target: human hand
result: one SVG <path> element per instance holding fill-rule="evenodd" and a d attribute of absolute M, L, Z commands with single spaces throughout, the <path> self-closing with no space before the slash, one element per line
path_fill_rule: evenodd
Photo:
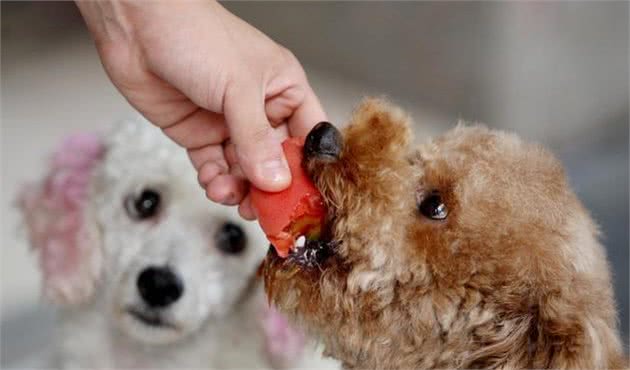
<path fill-rule="evenodd" d="M 94 38 L 104 67 L 111 80 L 128 101 L 150 121 L 163 129 L 164 133 L 187 150 L 191 160 L 198 173 L 198 179 L 208 198 L 216 202 L 231 205 L 240 204 L 239 212 L 245 219 L 255 218 L 248 196 L 248 181 L 266 191 L 280 191 L 290 184 L 290 174 L 280 143 L 288 136 L 303 136 L 318 122 L 327 119 L 297 59 L 288 51 L 251 26 L 230 13 L 216 2 L 205 0 L 167 2 L 159 1 L 114 1 L 77 1 L 78 6 Z"/>

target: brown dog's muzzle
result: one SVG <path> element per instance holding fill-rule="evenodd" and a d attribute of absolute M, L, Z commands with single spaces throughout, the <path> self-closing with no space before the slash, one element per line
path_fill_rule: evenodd
<path fill-rule="evenodd" d="M 313 170 L 317 171 L 317 166 L 311 166 L 312 164 L 324 165 L 336 162 L 340 157 L 343 144 L 343 139 L 341 134 L 330 122 L 320 122 L 310 131 L 306 138 L 303 150 L 304 158 L 303 166 L 309 170 Z M 319 240 L 307 240 L 301 245 L 291 251 L 287 259 L 283 261 L 278 257 L 274 248 L 270 248 L 267 258 L 268 262 L 273 262 L 277 266 L 310 268 L 315 267 L 321 267 L 326 260 L 333 255 L 338 243 L 331 240 L 331 233 L 325 226 Z"/>

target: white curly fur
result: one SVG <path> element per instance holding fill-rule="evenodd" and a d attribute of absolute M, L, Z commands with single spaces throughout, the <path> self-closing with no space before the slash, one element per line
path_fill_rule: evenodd
<path fill-rule="evenodd" d="M 67 368 L 258 368 L 297 366 L 335 368 L 337 364 L 308 349 L 303 357 L 269 353 L 262 322 L 265 311 L 260 285 L 255 278 L 256 269 L 263 257 L 268 244 L 256 224 L 239 219 L 235 209 L 213 204 L 207 200 L 195 180 L 196 176 L 183 150 L 171 142 L 157 129 L 140 118 L 121 123 L 106 139 L 104 157 L 93 171 L 83 214 L 83 224 L 95 234 L 90 245 L 99 257 L 94 260 L 96 275 L 83 280 L 86 286 L 79 290 L 65 292 L 67 300 L 59 308 L 59 328 L 55 364 Z M 130 308 L 155 314 L 143 301 L 137 289 L 137 277 L 146 267 L 167 265 L 183 280 L 184 292 L 176 302 L 159 312 L 159 316 L 169 327 L 146 325 L 130 312 Z M 144 189 L 153 189 L 161 195 L 160 209 L 157 216 L 144 220 L 133 219 L 125 208 L 126 201 L 141 193 Z M 215 237 L 219 229 L 226 221 L 240 225 L 247 237 L 247 248 L 235 256 L 216 249 Z M 90 296 L 73 299 L 72 294 L 83 295 L 90 291 Z"/>

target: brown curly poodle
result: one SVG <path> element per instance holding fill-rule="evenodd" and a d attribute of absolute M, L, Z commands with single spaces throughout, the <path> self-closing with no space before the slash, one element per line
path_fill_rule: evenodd
<path fill-rule="evenodd" d="M 410 148 L 411 135 L 407 115 L 382 100 L 369 99 L 360 106 L 342 135 L 331 124 L 321 123 L 307 136 L 304 164 L 323 195 L 329 210 L 326 242 L 310 242 L 283 260 L 271 248 L 262 269 L 269 298 L 285 313 L 323 342 L 329 355 L 341 360 L 346 368 L 376 369 L 455 368 L 618 368 L 626 365 L 617 327 L 615 305 L 605 253 L 597 239 L 598 229 L 568 184 L 561 164 L 544 148 L 523 141 L 514 135 L 477 126 L 462 125 L 416 149 Z"/>

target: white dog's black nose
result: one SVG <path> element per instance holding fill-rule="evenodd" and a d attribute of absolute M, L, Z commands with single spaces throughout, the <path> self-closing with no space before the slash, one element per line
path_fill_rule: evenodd
<path fill-rule="evenodd" d="M 177 301 L 182 295 L 184 288 L 182 281 L 170 268 L 166 267 L 151 266 L 143 270 L 138 277 L 137 282 L 137 288 L 143 300 L 149 307 L 156 308 L 163 308 Z"/>

